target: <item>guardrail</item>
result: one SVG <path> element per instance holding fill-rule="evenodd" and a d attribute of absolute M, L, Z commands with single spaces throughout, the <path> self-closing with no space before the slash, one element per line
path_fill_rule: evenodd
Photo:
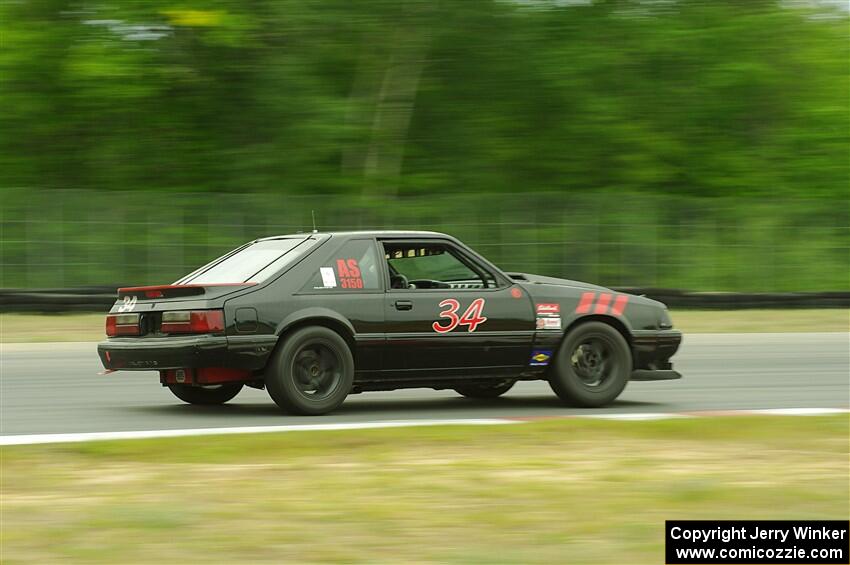
<path fill-rule="evenodd" d="M 671 289 L 660 289 L 633 287 L 617 287 L 618 291 L 647 296 L 665 303 L 672 309 L 711 309 L 716 310 L 741 309 L 850 308 L 850 292 L 746 293 L 712 292 L 699 292 Z M 77 312 L 107 312 L 117 298 L 117 286 L 92 286 L 60 289 L 0 289 L 0 313 L 19 312 L 46 313 Z"/>
<path fill-rule="evenodd" d="M 107 312 L 117 298 L 117 286 L 93 286 L 58 289 L 0 289 L 0 313 L 19 312 L 46 313 L 77 312 Z"/>
<path fill-rule="evenodd" d="M 708 289 L 731 292 L 780 292 L 849 290 L 847 272 L 850 253 L 850 211 L 845 200 L 777 199 L 734 197 L 712 198 L 643 193 L 567 191 L 475 194 L 458 191 L 451 194 L 408 196 L 391 201 L 348 194 L 283 195 L 238 193 L 154 193 L 142 191 L 0 190 L 0 288 L 73 288 L 126 280 L 134 286 L 156 284 L 175 280 L 244 243 L 260 237 L 311 230 L 313 209 L 319 228 L 324 231 L 371 230 L 429 230 L 451 234 L 504 270 L 593 282 L 608 287 L 634 286 L 650 289 Z"/>

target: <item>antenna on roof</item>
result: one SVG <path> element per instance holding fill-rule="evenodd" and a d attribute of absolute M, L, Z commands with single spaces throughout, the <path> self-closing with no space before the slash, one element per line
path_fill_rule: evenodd
<path fill-rule="evenodd" d="M 312 219 L 313 227 L 313 233 L 317 233 L 318 231 L 316 225 L 315 215 L 315 211 L 313 210 L 311 210 Z"/>

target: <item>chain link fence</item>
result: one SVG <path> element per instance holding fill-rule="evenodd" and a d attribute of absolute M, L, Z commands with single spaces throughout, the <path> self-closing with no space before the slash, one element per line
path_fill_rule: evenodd
<path fill-rule="evenodd" d="M 9 190 L 2 192 L 0 262 L 3 288 L 40 288 L 103 285 L 167 283 L 241 243 L 262 236 L 311 230 L 313 211 L 319 230 L 386 229 L 420 229 L 442 231 L 456 236 L 505 269 L 584 280 L 609 286 L 752 292 L 847 290 L 850 286 L 850 211 L 847 201 L 791 200 L 710 199 L 637 194 L 604 194 L 540 193 L 427 195 L 383 201 L 340 195 L 295 196 L 270 193 L 242 194 Z"/>

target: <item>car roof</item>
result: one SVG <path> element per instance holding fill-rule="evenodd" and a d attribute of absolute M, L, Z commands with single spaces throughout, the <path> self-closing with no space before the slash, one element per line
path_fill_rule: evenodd
<path fill-rule="evenodd" d="M 360 236 L 381 237 L 402 238 L 413 237 L 417 238 L 421 237 L 432 238 L 446 238 L 454 240 L 455 238 L 446 234 L 430 231 L 392 230 L 363 230 L 361 231 L 345 231 L 323 232 L 305 232 L 273 236 L 258 239 L 258 241 L 311 236 L 324 236 L 345 237 Z"/>
<path fill-rule="evenodd" d="M 359 231 L 329 231 L 323 232 L 315 231 L 266 237 L 253 241 L 263 241 L 279 239 L 316 237 L 323 239 L 334 237 L 350 238 L 355 237 L 375 237 L 401 240 L 419 238 L 449 240 L 464 248 L 492 269 L 504 276 L 508 280 L 512 279 L 495 265 L 482 256 L 471 249 L 458 239 L 448 234 L 432 231 L 410 230 L 361 230 Z"/>

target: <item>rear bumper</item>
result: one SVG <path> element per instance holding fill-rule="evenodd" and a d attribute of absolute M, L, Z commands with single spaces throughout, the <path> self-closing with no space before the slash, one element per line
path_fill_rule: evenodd
<path fill-rule="evenodd" d="M 234 356 L 229 352 L 227 336 L 199 335 L 198 336 L 151 338 L 112 338 L 97 345 L 98 354 L 104 367 L 113 370 L 153 370 L 208 367 L 234 367 Z"/>

